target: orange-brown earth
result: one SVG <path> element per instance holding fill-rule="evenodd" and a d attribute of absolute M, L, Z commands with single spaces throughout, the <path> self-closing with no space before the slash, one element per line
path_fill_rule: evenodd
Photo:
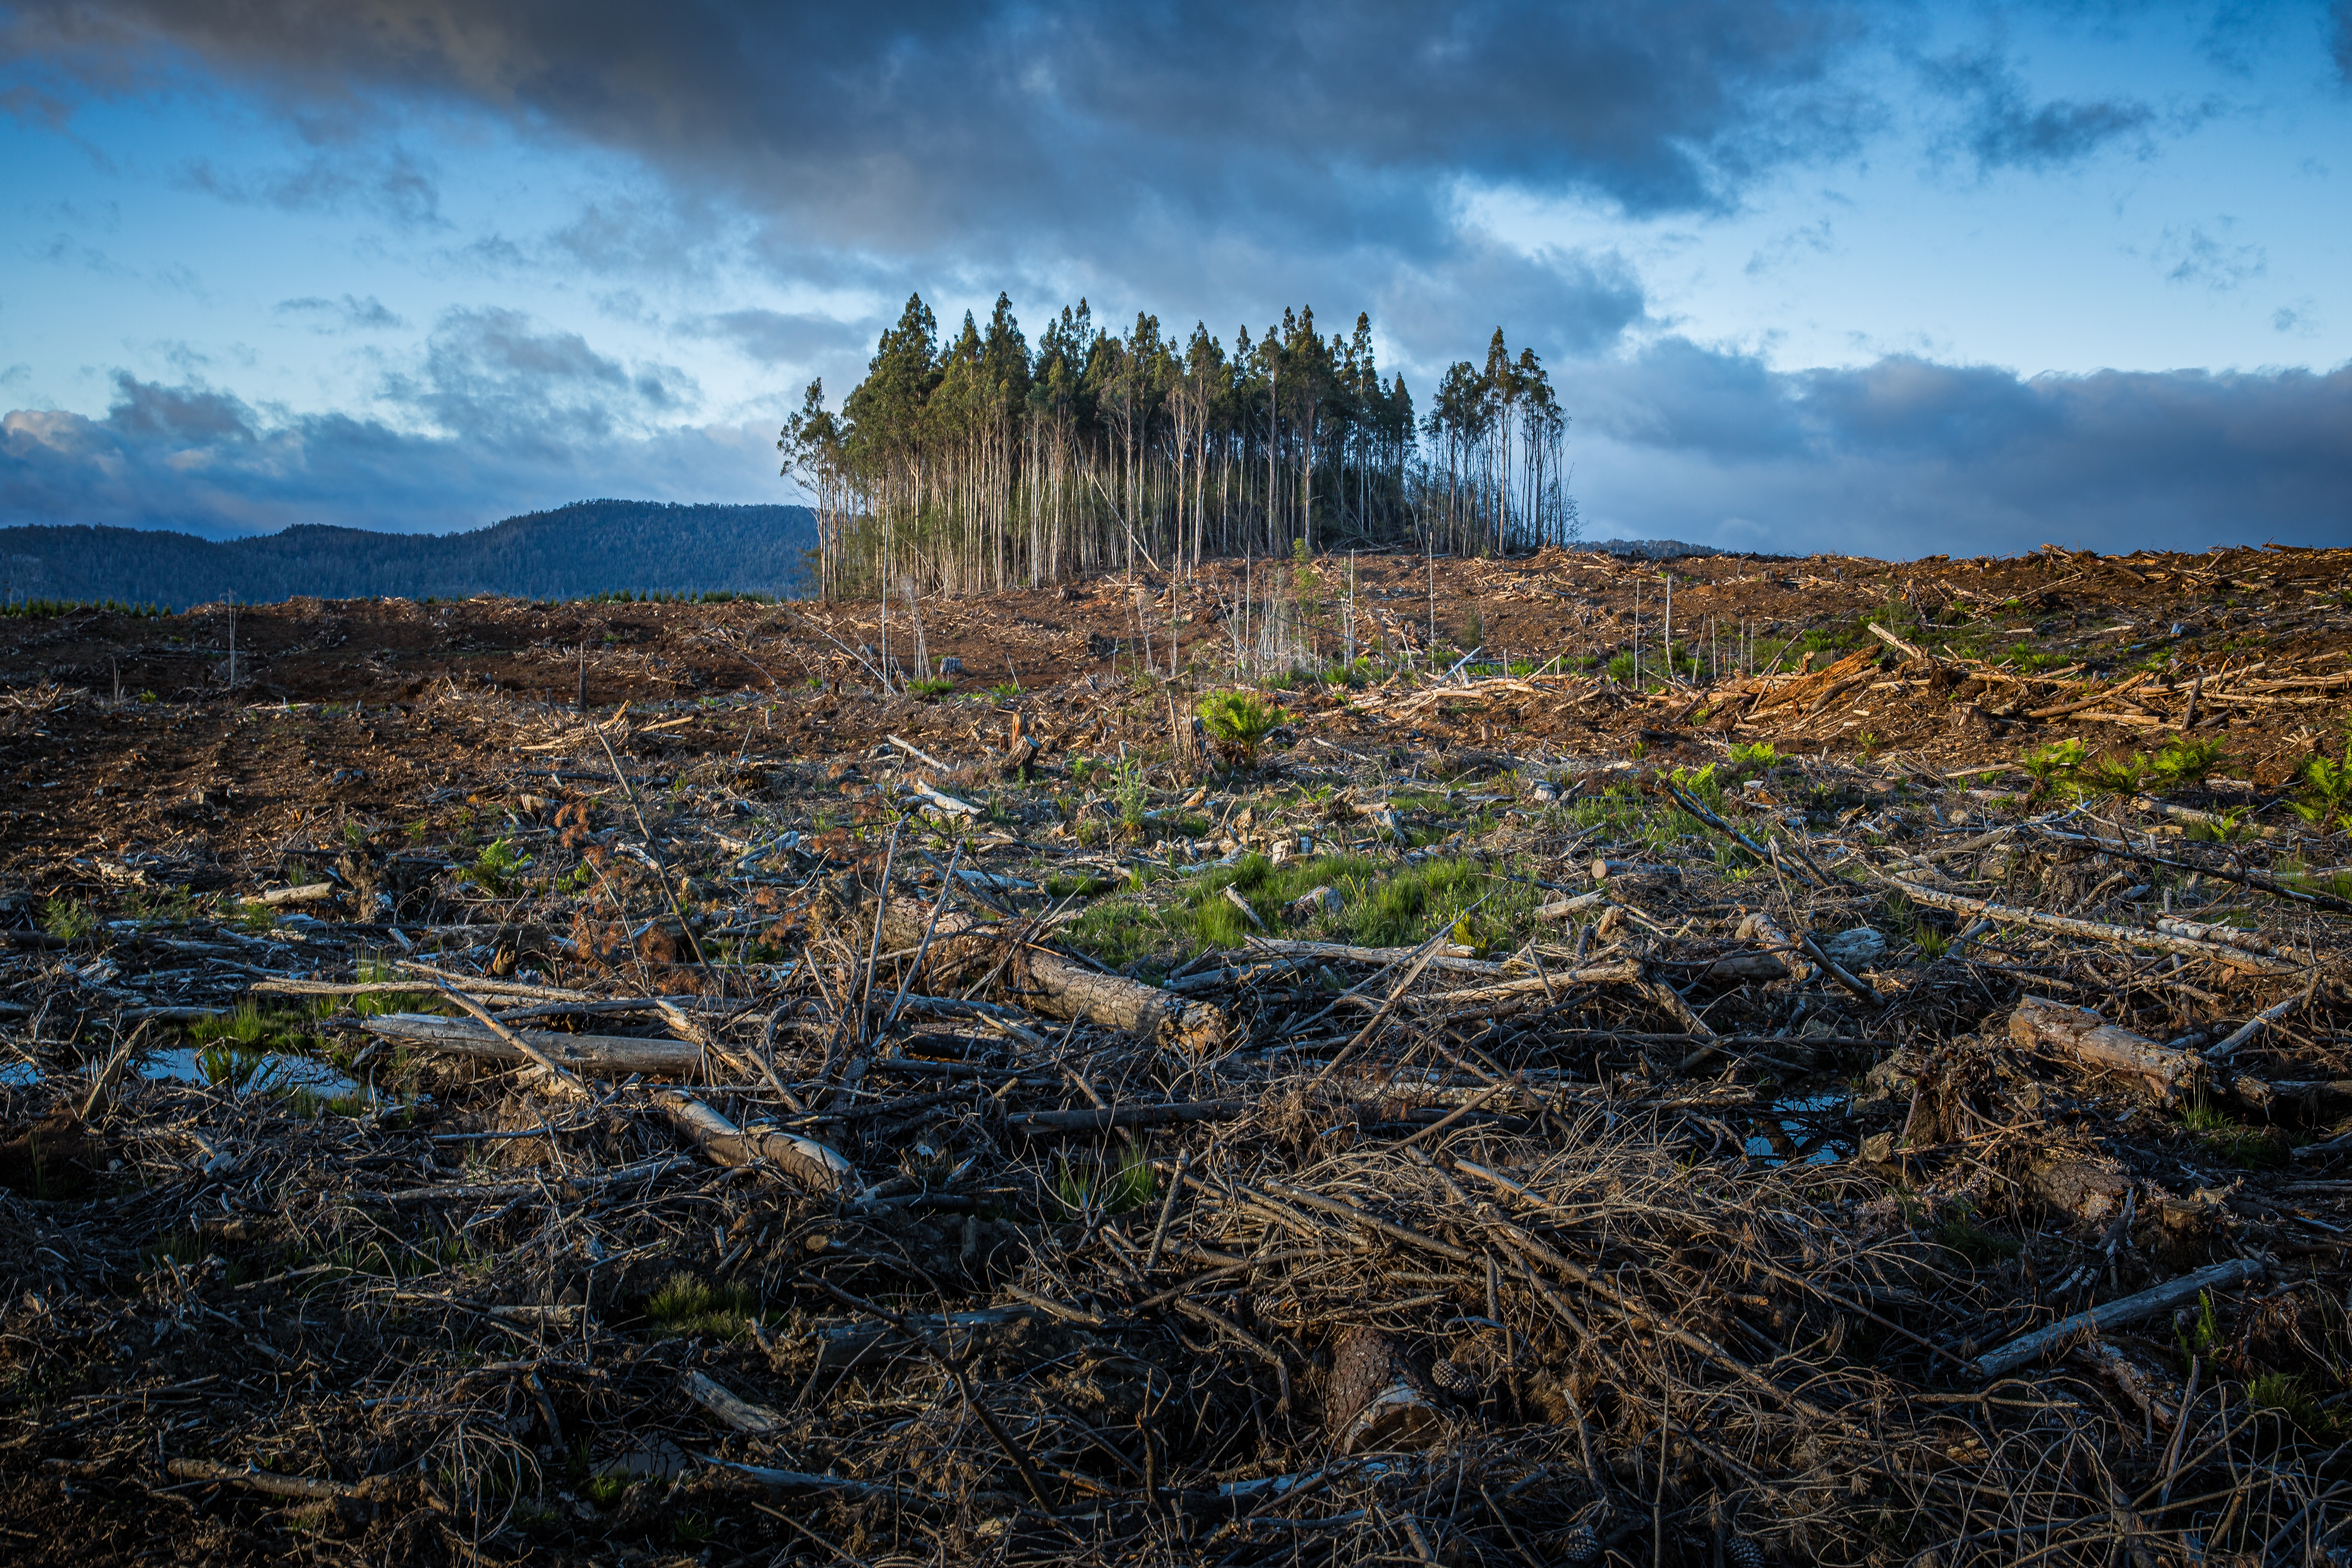
<path fill-rule="evenodd" d="M 920 630 L 929 657 L 963 661 L 952 692 L 931 701 L 881 694 L 870 672 L 886 629 L 874 605 L 305 601 L 142 618 L 93 611 L 0 622 L 0 872 L 52 888 L 89 858 L 168 844 L 184 861 L 254 854 L 320 818 L 406 818 L 468 794 L 604 762 L 518 752 L 519 724 L 579 700 L 607 713 L 625 701 L 640 718 L 624 743 L 647 763 L 825 761 L 861 753 L 891 733 L 967 756 L 999 750 L 1015 711 L 1046 751 L 1168 747 L 1171 702 L 1231 682 L 1242 612 L 1255 639 L 1271 590 L 1297 606 L 1296 645 L 1336 662 L 1350 620 L 1374 689 L 1291 683 L 1295 736 L 1357 752 L 1624 755 L 1638 749 L 1695 764 L 1743 740 L 1936 772 L 1985 766 L 2062 740 L 2126 752 L 2179 731 L 2201 676 L 2198 732 L 2226 743 L 2231 774 L 2272 792 L 2314 753 L 2338 749 L 2352 693 L 2352 552 L 2267 549 L 2108 558 L 2052 550 L 2008 560 L 1702 557 L 1655 564 L 1561 551 L 1507 562 L 1381 556 L 1214 565 L 1187 584 L 1147 572 L 1040 590 L 925 602 Z M 1864 619 L 1886 621 L 1929 659 L 1906 667 L 1896 651 L 1822 710 L 1800 700 L 1744 719 L 1759 700 L 1738 673 L 1822 669 L 1854 649 L 1878 649 Z M 1460 700 L 1400 701 L 1432 660 L 1443 668 L 1474 647 L 1543 674 L 1515 689 L 1490 682 Z M 1645 675 L 1657 673 L 1669 574 L 1675 655 L 1699 662 L 1674 689 L 1638 694 L 1591 668 L 1642 645 Z M 2137 673 L 2147 678 L 2116 702 L 2037 719 Z M 893 664 L 913 662 L 903 605 L 887 625 Z M 506 698 L 490 705 L 437 701 L 453 691 Z M 1179 678 L 1165 680 L 1172 632 Z"/>

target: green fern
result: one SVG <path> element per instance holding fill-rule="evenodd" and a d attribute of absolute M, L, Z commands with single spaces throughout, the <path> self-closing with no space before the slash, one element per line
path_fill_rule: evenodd
<path fill-rule="evenodd" d="M 1210 736 L 1230 761 L 1243 766 L 1255 765 L 1265 739 L 1288 717 L 1282 709 L 1246 690 L 1214 693 L 1202 700 L 1196 710 Z"/>

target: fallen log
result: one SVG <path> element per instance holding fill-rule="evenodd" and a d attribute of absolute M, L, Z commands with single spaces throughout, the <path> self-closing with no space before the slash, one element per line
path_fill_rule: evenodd
<path fill-rule="evenodd" d="M 1596 881 L 1605 881 L 1613 878 L 1658 878 L 1679 879 L 1682 875 L 1682 868 L 1673 865 L 1654 865 L 1598 858 L 1590 864 L 1590 873 Z"/>
<path fill-rule="evenodd" d="M 976 818 L 982 814 L 978 806 L 945 794 L 920 778 L 906 780 L 906 787 L 941 812 L 950 816 L 967 816 Z"/>
<path fill-rule="evenodd" d="M 1868 624 L 1868 631 L 1900 654 L 1907 660 L 1932 663 L 1937 662 L 1925 650 L 1903 638 L 1879 623 L 1874 621 Z"/>
<path fill-rule="evenodd" d="M 1147 1104 L 1009 1114 L 1006 1118 L 1007 1131 L 1025 1134 L 1081 1132 L 1130 1126 L 1154 1125 L 1210 1120 L 1240 1114 L 1246 1107 L 1239 1100 Z"/>
<path fill-rule="evenodd" d="M 1370 948 L 1343 943 L 1277 939 L 1250 939 L 1246 948 L 1254 954 L 1387 965 L 1410 961 L 1422 952 L 1421 947 Z M 1473 949 L 1461 944 L 1439 943 L 1430 959 L 1431 967 L 1478 973 L 1507 973 L 1507 964 L 1472 958 Z"/>
<path fill-rule="evenodd" d="M 2171 1105 L 2184 1088 L 2193 1088 L 2205 1072 L 2205 1062 L 2193 1052 L 2170 1047 L 2105 1021 L 2089 1009 L 2030 995 L 2021 1001 L 2009 1020 L 2010 1038 L 2022 1049 L 2044 1047 L 2091 1069 L 2138 1079 L 2164 1104 Z"/>
<path fill-rule="evenodd" d="M 2208 1049 L 2205 1055 L 2209 1060 L 2224 1059 L 2255 1037 L 2266 1026 L 2273 1025 L 2303 1003 L 2302 995 L 2292 995 L 2253 1016 L 2229 1036 Z"/>
<path fill-rule="evenodd" d="M 2291 959 L 2293 955 L 2280 949 L 2256 933 L 2229 926 L 2191 921 L 2170 916 L 2158 916 L 2156 929 L 2166 934 L 2238 949 L 2267 957 Z"/>
<path fill-rule="evenodd" d="M 709 1456 L 698 1456 L 706 1465 L 782 1491 L 833 1493 L 856 1500 L 882 1497 L 924 1499 L 926 1494 L 890 1484 L 824 1474 L 792 1471 L 727 1460 Z"/>
<path fill-rule="evenodd" d="M 2046 719 L 2063 716 L 2089 709 L 2136 689 L 2150 679 L 2149 673 L 2144 672 L 2122 682 L 2104 688 L 2087 696 L 2053 706 L 2029 710 L 2025 716 L 2032 719 Z"/>
<path fill-rule="evenodd" d="M 334 898 L 335 886 L 329 881 L 298 886 L 276 888 L 263 890 L 247 900 L 268 906 L 281 906 L 285 904 L 331 901 Z"/>
<path fill-rule="evenodd" d="M 193 1458 L 173 1458 L 166 1464 L 167 1472 L 186 1480 L 235 1485 L 270 1495 L 313 1500 L 348 1500 L 362 1497 L 364 1483 L 354 1485 L 236 1468 L 207 1460 Z"/>
<path fill-rule="evenodd" d="M 699 1100 L 678 1090 L 666 1088 L 654 1089 L 652 1099 L 676 1126 L 705 1156 L 719 1165 L 740 1168 L 766 1162 L 817 1192 L 846 1190 L 858 1185 L 855 1168 L 838 1152 L 811 1140 L 761 1127 L 740 1128 Z"/>
<path fill-rule="evenodd" d="M 929 990 L 954 992 L 993 973 L 1003 993 L 1051 1017 L 1088 1020 L 1118 1029 L 1149 1035 L 1202 1057 L 1222 1050 L 1229 1035 L 1223 1010 L 1140 982 L 1088 969 L 1074 960 L 1024 942 L 1008 963 L 1004 944 L 1019 941 L 1019 926 L 989 924 L 960 910 L 940 911 L 919 968 L 908 983 Z M 928 900 L 896 899 L 887 904 L 880 921 L 881 941 L 891 949 L 912 949 L 923 943 L 933 909 Z"/>
<path fill-rule="evenodd" d="M 373 1196 L 394 1205 L 427 1203 L 504 1202 L 541 1194 L 551 1196 L 583 1196 L 617 1184 L 651 1180 L 693 1164 L 688 1157 L 673 1153 L 602 1172 L 558 1178 L 551 1182 L 538 1178 L 499 1183 L 454 1183 L 398 1189 L 376 1194 L 352 1194 Z"/>
<path fill-rule="evenodd" d="M 565 1068 L 606 1077 L 624 1077 L 636 1072 L 652 1076 L 678 1076 L 698 1068 L 704 1058 L 700 1046 L 673 1038 L 641 1038 L 597 1035 L 572 1035 L 539 1030 L 513 1030 L 543 1056 Z M 434 1015 L 388 1014 L 362 1020 L 359 1026 L 379 1037 L 449 1053 L 499 1061 L 518 1062 L 531 1059 L 481 1023 Z"/>
<path fill-rule="evenodd" d="M 2213 1289 L 2225 1289 L 2260 1278 L 2266 1268 L 2264 1259 L 2257 1258 L 2229 1260 L 2059 1321 L 1978 1357 L 1963 1370 L 1979 1381 L 2002 1375 L 2033 1361 L 2053 1347 L 2069 1343 L 2078 1335 L 2137 1321 Z"/>
<path fill-rule="evenodd" d="M 1884 882 L 1916 901 L 1958 913 L 1981 916 L 1996 923 L 2012 923 L 2063 934 L 2213 960 L 2254 972 L 2283 974 L 2303 973 L 2303 965 L 2274 961 L 2234 946 L 2170 935 L 2161 931 L 2058 916 L 2019 906 L 2003 905 L 1934 889 L 1894 876 L 1857 859 Z"/>

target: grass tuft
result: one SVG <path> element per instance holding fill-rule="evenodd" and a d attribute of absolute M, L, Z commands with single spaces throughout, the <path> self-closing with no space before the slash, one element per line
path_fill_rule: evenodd
<path fill-rule="evenodd" d="M 666 1338 L 694 1336 L 732 1340 L 747 1336 L 759 1304 L 755 1294 L 747 1287 L 738 1284 L 713 1286 L 688 1273 L 674 1273 L 646 1299 L 646 1310 Z"/>

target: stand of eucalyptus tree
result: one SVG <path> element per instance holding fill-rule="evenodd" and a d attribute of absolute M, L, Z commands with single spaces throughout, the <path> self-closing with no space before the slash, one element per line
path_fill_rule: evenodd
<path fill-rule="evenodd" d="M 1207 557 L 1402 543 L 1427 550 L 1490 553 L 1573 539 L 1577 514 L 1564 486 L 1566 420 L 1533 351 L 1511 358 L 1497 328 L 1483 367 L 1464 360 L 1448 370 L 1427 423 L 1420 426 L 1402 376 L 1381 376 L 1365 314 L 1349 335 L 1319 336 L 1311 310 L 1291 310 L 1254 342 L 1244 327 L 1230 351 L 1201 324 L 1181 344 L 1144 313 L 1123 337 L 1097 327 L 1085 300 L 1050 321 L 1033 350 L 1002 294 L 984 326 L 968 313 L 953 341 L 942 348 L 934 314 L 918 294 L 879 342 L 865 378 L 834 411 L 815 381 L 778 439 L 785 469 L 815 497 L 820 586 L 827 597 L 898 591 L 967 592 L 1034 584 L 1111 567 L 1181 571 Z"/>

